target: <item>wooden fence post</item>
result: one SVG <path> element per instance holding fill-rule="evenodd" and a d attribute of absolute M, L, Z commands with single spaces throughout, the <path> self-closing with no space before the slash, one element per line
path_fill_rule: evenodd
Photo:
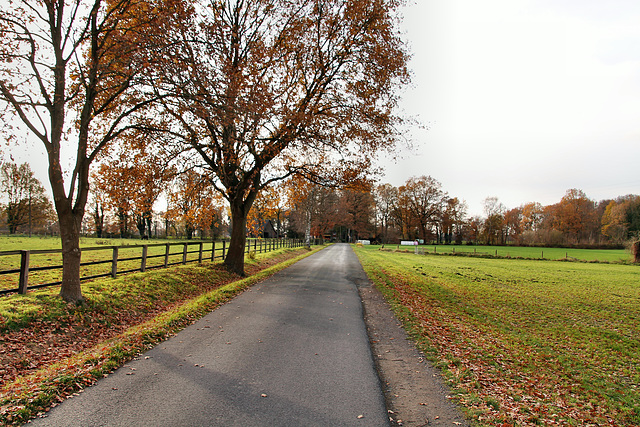
<path fill-rule="evenodd" d="M 188 243 L 184 243 L 183 250 L 183 260 L 182 264 L 186 264 L 187 260 Z"/>
<path fill-rule="evenodd" d="M 225 260 L 226 256 L 226 240 L 223 240 L 222 257 L 223 260 Z"/>
<path fill-rule="evenodd" d="M 215 245 L 215 241 L 213 241 L 212 244 L 212 248 L 211 261 L 214 261 L 215 259 L 215 249 L 216 251 Z"/>
<path fill-rule="evenodd" d="M 203 244 L 201 241 L 199 244 L 199 258 L 198 262 L 201 263 L 202 263 L 203 259 Z"/>
<path fill-rule="evenodd" d="M 140 267 L 141 272 L 145 272 L 146 268 L 147 255 L 148 251 L 148 247 L 147 245 L 143 245 L 142 251 L 141 268 Z"/>
<path fill-rule="evenodd" d="M 28 285 L 29 265 L 30 251 L 26 250 L 21 250 L 21 261 L 20 272 L 18 294 L 26 294 L 27 292 Z"/>
<path fill-rule="evenodd" d="M 118 252 L 118 247 L 114 246 L 113 248 L 112 263 L 112 267 L 111 276 L 114 278 L 118 277 L 117 276 L 117 272 Z"/>
<path fill-rule="evenodd" d="M 257 253 L 257 239 L 254 239 L 254 254 Z"/>
<path fill-rule="evenodd" d="M 170 244 L 168 243 L 166 243 L 165 255 L 164 260 L 164 268 L 166 268 L 168 267 L 168 263 L 170 251 Z"/>

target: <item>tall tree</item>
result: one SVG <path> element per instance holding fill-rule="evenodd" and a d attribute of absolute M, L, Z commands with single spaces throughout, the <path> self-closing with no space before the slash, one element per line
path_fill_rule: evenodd
<path fill-rule="evenodd" d="M 466 215 L 466 204 L 463 200 L 462 202 L 457 198 L 447 198 L 441 217 L 441 228 L 444 235 L 445 244 L 446 243 L 451 245 L 454 233 L 456 237 L 456 244 L 461 244 L 462 242 L 463 233 L 462 228 L 464 224 L 464 219 Z"/>
<path fill-rule="evenodd" d="M 531 202 L 525 204 L 522 208 L 521 224 L 521 228 L 525 231 L 537 231 L 542 219 L 543 211 L 543 206 L 538 202 Z"/>
<path fill-rule="evenodd" d="M 105 225 L 105 220 L 104 205 L 102 204 L 96 199 L 94 202 L 94 209 L 92 213 L 92 217 L 93 223 L 97 238 L 102 238 L 104 233 Z"/>
<path fill-rule="evenodd" d="M 447 196 L 443 190 L 440 182 L 429 176 L 422 176 L 420 177 L 412 177 L 407 180 L 404 186 L 400 187 L 400 192 L 404 194 L 407 198 L 410 210 L 420 229 L 422 239 L 427 240 L 429 231 L 431 227 L 439 222 Z"/>
<path fill-rule="evenodd" d="M 9 114 L 8 123 L 20 123 L 44 145 L 47 154 L 49 179 L 58 216 L 62 243 L 63 273 L 60 295 L 65 301 L 81 301 L 79 236 L 89 190 L 89 167 L 102 149 L 131 125 L 126 119 L 145 106 L 148 101 L 132 96 L 131 90 L 136 84 L 136 77 L 140 68 L 137 63 L 142 47 L 137 34 L 153 31 L 157 26 L 151 22 L 162 16 L 137 0 L 16 0 L 0 10 L 0 99 Z"/>
<path fill-rule="evenodd" d="M 392 213 L 392 217 L 395 223 L 400 230 L 401 234 L 403 240 L 413 239 L 417 235 L 414 231 L 416 227 L 414 215 L 412 214 L 409 195 L 404 190 L 404 186 L 400 186 L 398 189 L 398 197 Z"/>
<path fill-rule="evenodd" d="M 232 219 L 231 242 L 225 264 L 233 271 L 244 275 L 244 249 L 247 216 L 259 191 L 275 181 L 299 174 L 321 184 L 338 184 L 358 178 L 370 172 L 371 159 L 382 149 L 392 150 L 400 136 L 398 130 L 401 120 L 394 112 L 398 98 L 397 85 L 408 82 L 407 53 L 396 27 L 398 9 L 403 0 L 223 0 L 204 2 L 172 14 L 176 19 L 164 32 L 175 36 L 175 44 L 163 52 L 166 59 L 153 81 L 162 81 L 167 90 L 178 96 L 166 104 L 167 111 L 183 126 L 174 135 L 184 135 L 183 142 L 198 154 L 198 161 L 215 176 L 212 182 L 229 203 Z"/>
<path fill-rule="evenodd" d="M 379 217 L 382 237 L 381 242 L 383 247 L 386 242 L 390 223 L 392 218 L 393 210 L 397 203 L 398 199 L 398 189 L 390 184 L 380 184 L 375 188 L 374 195 L 375 202 L 377 213 Z"/>
<path fill-rule="evenodd" d="M 348 229 L 347 240 L 352 243 L 360 239 L 370 237 L 371 233 L 375 230 L 372 223 L 375 216 L 375 203 L 370 188 L 358 186 L 354 188 L 345 188 L 341 193 L 339 208 L 339 221 L 338 225 L 343 225 Z"/>
<path fill-rule="evenodd" d="M 52 206 L 40 181 L 36 179 L 29 165 L 25 162 L 19 166 L 13 163 L 4 163 L 0 168 L 0 185 L 6 199 L 5 211 L 10 235 L 16 233 L 19 227 L 27 226 L 30 234 L 33 227 L 38 226 L 51 220 L 53 211 Z"/>
<path fill-rule="evenodd" d="M 581 190 L 575 189 L 568 190 L 559 203 L 555 211 L 554 225 L 556 229 L 563 233 L 567 239 L 572 243 L 576 243 L 592 236 L 595 229 L 599 229 L 599 225 L 596 221 L 595 203 L 587 197 L 585 193 Z"/>
<path fill-rule="evenodd" d="M 602 234 L 611 240 L 617 243 L 621 243 L 630 238 L 640 239 L 640 196 L 634 195 L 629 195 L 610 201 L 607 205 L 601 219 L 601 227 Z"/>
<path fill-rule="evenodd" d="M 127 221 L 132 218 L 138 230 L 140 237 L 149 236 L 151 232 L 151 221 L 153 213 L 153 206 L 163 192 L 167 190 L 176 173 L 174 167 L 169 165 L 165 157 L 137 140 L 137 142 L 125 141 L 117 147 L 112 147 L 109 158 L 103 160 L 97 172 L 92 175 L 92 182 L 94 186 L 94 196 L 101 196 L 111 209 L 117 212 L 120 221 L 122 237 L 127 237 L 128 233 Z"/>
<path fill-rule="evenodd" d="M 522 207 L 518 207 L 511 209 L 507 210 L 504 214 L 504 226 L 506 233 L 505 239 L 507 243 L 509 239 L 511 239 L 518 244 L 522 233 Z"/>
<path fill-rule="evenodd" d="M 169 208 L 166 213 L 167 217 L 176 224 L 180 224 L 183 228 L 187 239 L 191 239 L 195 231 L 199 230 L 202 236 L 207 231 L 216 227 L 216 223 L 222 221 L 220 214 L 220 210 L 221 204 L 220 195 L 211 188 L 208 177 L 193 171 L 188 171 L 177 176 L 177 185 L 175 190 L 169 194 Z"/>
<path fill-rule="evenodd" d="M 487 244 L 491 245 L 499 243 L 504 243 L 504 213 L 506 209 L 504 205 L 494 196 L 484 198 L 483 205 L 483 209 L 486 216 L 484 223 L 484 233 L 486 237 Z"/>

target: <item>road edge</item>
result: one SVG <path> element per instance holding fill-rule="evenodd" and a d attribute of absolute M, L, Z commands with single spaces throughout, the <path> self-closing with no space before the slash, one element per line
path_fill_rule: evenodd
<path fill-rule="evenodd" d="M 362 303 L 364 319 L 374 361 L 385 397 L 391 425 L 404 426 L 469 426 L 470 424 L 459 407 L 454 404 L 449 397 L 451 392 L 446 385 L 441 373 L 424 356 L 410 339 L 380 291 L 375 288 L 364 272 L 364 280 L 358 280 L 357 287 Z"/>

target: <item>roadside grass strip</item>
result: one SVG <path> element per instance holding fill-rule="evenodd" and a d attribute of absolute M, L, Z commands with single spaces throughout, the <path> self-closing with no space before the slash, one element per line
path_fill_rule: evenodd
<path fill-rule="evenodd" d="M 284 248 L 246 260 L 245 268 L 248 277 L 242 279 L 230 273 L 219 263 L 179 266 L 165 270 L 130 275 L 114 280 L 98 280 L 82 284 L 87 303 L 83 306 L 67 304 L 51 294 L 51 290 L 34 292 L 24 295 L 14 295 L 0 299 L 0 340 L 5 344 L 16 344 L 20 340 L 33 339 L 36 345 L 42 347 L 40 353 L 47 362 L 41 363 L 31 354 L 24 357 L 25 374 L 16 376 L 0 388 L 0 425 L 19 425 L 44 412 L 105 376 L 123 364 L 183 329 L 247 288 L 321 249 L 317 247 L 310 251 L 304 248 L 290 249 Z M 65 341 L 65 348 L 57 347 L 49 338 L 59 336 Z"/>
<path fill-rule="evenodd" d="M 368 275 L 391 303 L 397 315 L 419 347 L 443 372 L 453 389 L 453 395 L 476 425 L 640 425 L 640 267 L 631 265 L 568 263 L 553 261 L 445 257 L 381 251 L 374 247 L 357 247 L 356 251 Z"/>

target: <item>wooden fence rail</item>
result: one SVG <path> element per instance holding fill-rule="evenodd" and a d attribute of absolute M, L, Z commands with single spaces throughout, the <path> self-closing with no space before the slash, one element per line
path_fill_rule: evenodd
<path fill-rule="evenodd" d="M 205 257 L 212 261 L 218 259 L 225 260 L 228 250 L 228 241 L 209 241 L 202 242 L 164 243 L 140 245 L 93 247 L 81 248 L 81 253 L 87 253 L 95 251 L 111 251 L 111 256 L 107 256 L 103 259 L 81 262 L 81 268 L 88 269 L 99 265 L 110 264 L 110 271 L 81 276 L 80 280 L 84 281 L 104 277 L 116 277 L 120 274 L 135 272 L 142 272 L 152 269 L 166 268 L 170 266 L 192 262 L 202 263 Z M 27 290 L 51 286 L 60 285 L 62 281 L 29 284 L 30 273 L 52 270 L 62 270 L 62 265 L 48 265 L 32 266 L 33 255 L 61 255 L 62 249 L 55 250 L 36 250 L 0 251 L 0 258 L 20 255 L 20 268 L 0 270 L 0 277 L 19 274 L 18 279 L 18 288 L 12 289 L 0 289 L 0 295 L 15 292 L 25 294 Z M 304 246 L 304 241 L 297 239 L 247 239 L 244 254 L 269 252 L 285 247 L 293 248 Z M 133 250 L 140 251 L 138 256 L 123 256 L 123 252 Z M 159 259 L 160 262 L 152 263 L 153 259 Z M 175 251 L 174 247 L 180 247 L 180 251 Z M 150 247 L 154 253 L 150 254 Z"/>

